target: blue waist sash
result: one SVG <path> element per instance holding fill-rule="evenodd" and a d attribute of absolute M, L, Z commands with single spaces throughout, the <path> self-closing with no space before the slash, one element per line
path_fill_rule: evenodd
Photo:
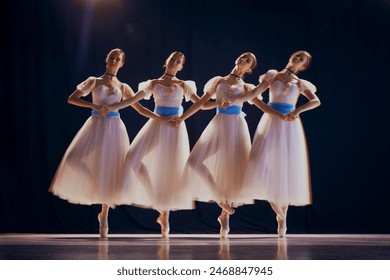
<path fill-rule="evenodd" d="M 105 117 L 108 118 L 114 117 L 118 117 L 120 116 L 119 112 L 115 112 L 111 111 L 107 113 Z M 98 111 L 92 110 L 92 113 L 90 113 L 94 116 L 101 116 Z"/>
<path fill-rule="evenodd" d="M 217 114 L 221 113 L 222 114 L 231 114 L 236 115 L 241 114 L 241 106 L 237 105 L 232 105 L 224 109 L 218 105 L 217 110 Z"/>
<path fill-rule="evenodd" d="M 280 113 L 285 115 L 289 113 L 295 109 L 294 105 L 286 103 L 270 102 L 269 101 L 268 105 L 279 112 Z"/>
<path fill-rule="evenodd" d="M 181 105 L 179 108 L 175 107 L 160 106 L 156 106 L 154 112 L 159 115 L 162 116 L 181 116 L 183 113 L 183 108 Z"/>

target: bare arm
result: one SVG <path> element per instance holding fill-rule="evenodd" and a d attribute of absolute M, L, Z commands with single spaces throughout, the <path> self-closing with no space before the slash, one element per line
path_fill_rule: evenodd
<path fill-rule="evenodd" d="M 203 105 L 202 109 L 204 110 L 208 110 L 216 108 L 218 105 L 219 104 L 215 101 L 208 101 Z"/>
<path fill-rule="evenodd" d="M 148 118 L 154 119 L 156 120 L 160 120 L 164 121 L 166 119 L 156 114 L 150 110 L 141 105 L 141 104 L 137 102 L 131 105 L 139 114 L 140 114 Z"/>
<path fill-rule="evenodd" d="M 82 97 L 84 96 L 84 92 L 83 92 L 79 90 L 75 90 L 68 98 L 68 103 L 76 106 L 88 108 L 94 109 L 94 108 L 96 105 L 91 102 L 88 101 L 81 98 Z"/>
<path fill-rule="evenodd" d="M 302 105 L 298 107 L 287 115 L 292 119 L 294 119 L 298 117 L 300 113 L 313 109 L 319 106 L 320 106 L 321 103 L 319 99 L 316 94 L 308 90 L 304 90 L 306 91 L 301 92 L 309 101 Z"/>
<path fill-rule="evenodd" d="M 217 105 L 218 104 L 214 101 L 208 101 L 199 109 L 206 110 L 207 110 L 215 108 Z M 198 102 L 201 99 L 198 95 L 194 94 L 192 95 L 191 96 L 191 101 L 194 103 Z"/>
<path fill-rule="evenodd" d="M 269 84 L 267 81 L 263 80 L 260 84 L 251 90 L 246 92 L 243 94 L 237 96 L 233 96 L 228 98 L 223 98 L 220 102 L 219 106 L 220 106 L 225 109 L 233 104 L 236 104 L 244 102 L 250 100 L 260 100 L 257 98 L 255 98 L 264 92 L 269 86 Z"/>
<path fill-rule="evenodd" d="M 231 98 L 232 104 L 240 103 L 243 102 L 254 99 L 256 97 L 261 94 L 266 90 L 268 89 L 269 85 L 269 84 L 267 81 L 263 80 L 262 82 L 253 89 L 249 91 L 244 94 L 240 95 L 236 97 Z"/>
<path fill-rule="evenodd" d="M 86 94 L 82 91 L 77 89 L 68 97 L 68 103 L 73 105 L 86 108 L 90 108 L 100 113 L 100 115 L 105 116 L 107 112 L 108 111 L 106 106 L 94 104 L 94 103 L 81 98 L 82 97 Z"/>
<path fill-rule="evenodd" d="M 191 106 L 183 115 L 178 118 L 180 121 L 184 121 L 185 120 L 194 114 L 199 110 L 200 110 L 205 103 L 211 98 L 211 94 L 207 93 L 205 93 L 201 98 L 193 104 Z"/>
<path fill-rule="evenodd" d="M 109 106 L 110 110 L 119 110 L 132 105 L 137 102 L 144 98 L 146 95 L 146 93 L 142 90 L 138 92 L 135 95 L 123 100 L 122 101 L 115 104 L 113 104 Z"/>
<path fill-rule="evenodd" d="M 140 114 L 146 117 L 157 120 L 163 120 L 163 118 L 150 110 L 141 105 L 139 102 L 136 102 L 131 105 L 139 114 Z M 129 86 L 123 86 L 124 90 L 123 89 L 124 95 L 123 93 L 124 100 L 134 97 L 135 94 Z"/>
<path fill-rule="evenodd" d="M 309 101 L 295 109 L 296 112 L 301 113 L 315 108 L 321 105 L 321 103 L 318 97 L 315 93 L 310 92 L 310 91 L 307 90 L 301 93 L 309 100 Z"/>
<path fill-rule="evenodd" d="M 257 107 L 265 113 L 278 117 L 284 120 L 287 120 L 285 115 L 282 114 L 276 110 L 271 107 L 261 100 L 257 98 L 254 98 L 252 101 Z"/>

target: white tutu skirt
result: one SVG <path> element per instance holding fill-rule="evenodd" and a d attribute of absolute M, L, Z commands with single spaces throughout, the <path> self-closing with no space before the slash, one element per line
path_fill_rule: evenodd
<path fill-rule="evenodd" d="M 150 119 L 139 132 L 132 143 L 126 157 L 124 185 L 131 188 L 131 199 L 129 203 L 137 206 L 156 209 L 160 211 L 165 210 L 194 209 L 191 193 L 180 185 L 180 179 L 190 151 L 188 135 L 186 127 L 184 123 L 175 128 L 161 121 Z M 149 176 L 151 185 L 144 184 L 137 174 L 140 169 Z"/>
<path fill-rule="evenodd" d="M 213 201 L 217 202 L 228 201 L 236 205 L 242 204 L 240 193 L 242 189 L 246 165 L 248 158 L 251 144 L 249 130 L 243 115 L 217 114 L 208 125 L 195 145 L 191 153 L 183 175 L 183 185 L 191 189 L 193 195 L 196 200 L 208 202 Z M 197 170 L 204 170 L 206 166 L 217 186 L 212 186 L 200 176 Z"/>
<path fill-rule="evenodd" d="M 121 204 L 125 204 L 128 199 L 125 194 L 130 191 L 121 186 L 122 170 L 126 153 L 129 148 L 129 139 L 125 125 L 119 117 L 104 118 L 95 116 L 90 116 L 74 138 L 64 155 L 62 160 L 57 170 L 49 190 L 55 195 L 72 203 L 89 205 L 94 204 L 106 204 L 112 207 Z"/>
<path fill-rule="evenodd" d="M 312 203 L 309 163 L 306 140 L 302 124 L 299 118 L 291 122 L 284 121 L 268 114 L 264 114 L 261 119 L 257 128 L 252 145 L 248 166 L 244 182 L 246 186 L 244 195 L 255 199 L 264 200 L 283 205 L 306 205 Z"/>

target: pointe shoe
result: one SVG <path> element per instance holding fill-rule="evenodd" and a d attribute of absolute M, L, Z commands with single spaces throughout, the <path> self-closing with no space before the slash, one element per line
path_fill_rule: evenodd
<path fill-rule="evenodd" d="M 229 203 L 225 202 L 221 202 L 217 204 L 226 212 L 230 215 L 234 214 L 235 212 L 235 210 L 231 207 Z"/>
<path fill-rule="evenodd" d="M 99 233 L 101 238 L 106 238 L 108 235 L 108 220 L 106 215 L 106 217 L 102 219 L 101 217 L 101 213 L 98 214 L 99 226 Z"/>
<path fill-rule="evenodd" d="M 281 237 L 285 237 L 286 235 L 287 230 L 286 219 L 284 219 L 277 217 L 278 227 L 278 236 Z"/>
<path fill-rule="evenodd" d="M 229 223 L 229 215 L 220 215 L 218 218 L 218 222 L 219 222 L 221 227 L 220 228 L 220 237 L 223 238 L 227 238 L 228 234 L 230 230 Z"/>
<path fill-rule="evenodd" d="M 169 235 L 170 228 L 169 225 L 168 221 L 165 221 L 165 219 L 163 219 L 162 220 L 161 215 L 157 218 L 156 222 L 160 224 L 161 228 L 161 231 L 162 237 L 168 237 Z"/>

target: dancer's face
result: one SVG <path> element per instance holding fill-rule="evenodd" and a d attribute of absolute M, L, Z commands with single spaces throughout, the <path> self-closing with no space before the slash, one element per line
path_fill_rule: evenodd
<path fill-rule="evenodd" d="M 309 59 L 307 55 L 306 54 L 302 52 L 297 52 L 299 53 L 295 53 L 291 56 L 289 60 L 289 63 L 292 67 L 293 65 L 295 69 L 299 69 L 301 71 L 305 70 L 307 67 L 309 63 Z"/>
<path fill-rule="evenodd" d="M 166 62 L 166 68 L 171 71 L 176 72 L 182 70 L 184 63 L 184 58 L 182 55 L 178 54 L 175 54 L 168 58 L 168 59 Z"/>
<path fill-rule="evenodd" d="M 108 55 L 106 59 L 106 63 L 109 68 L 113 68 L 118 69 L 123 66 L 124 62 L 123 60 L 123 56 L 121 52 L 114 50 L 116 51 L 111 51 Z"/>
<path fill-rule="evenodd" d="M 248 72 L 252 70 L 252 67 L 255 62 L 255 60 L 254 56 L 249 53 L 245 53 L 243 54 L 237 58 L 236 63 L 236 65 L 246 72 Z"/>

